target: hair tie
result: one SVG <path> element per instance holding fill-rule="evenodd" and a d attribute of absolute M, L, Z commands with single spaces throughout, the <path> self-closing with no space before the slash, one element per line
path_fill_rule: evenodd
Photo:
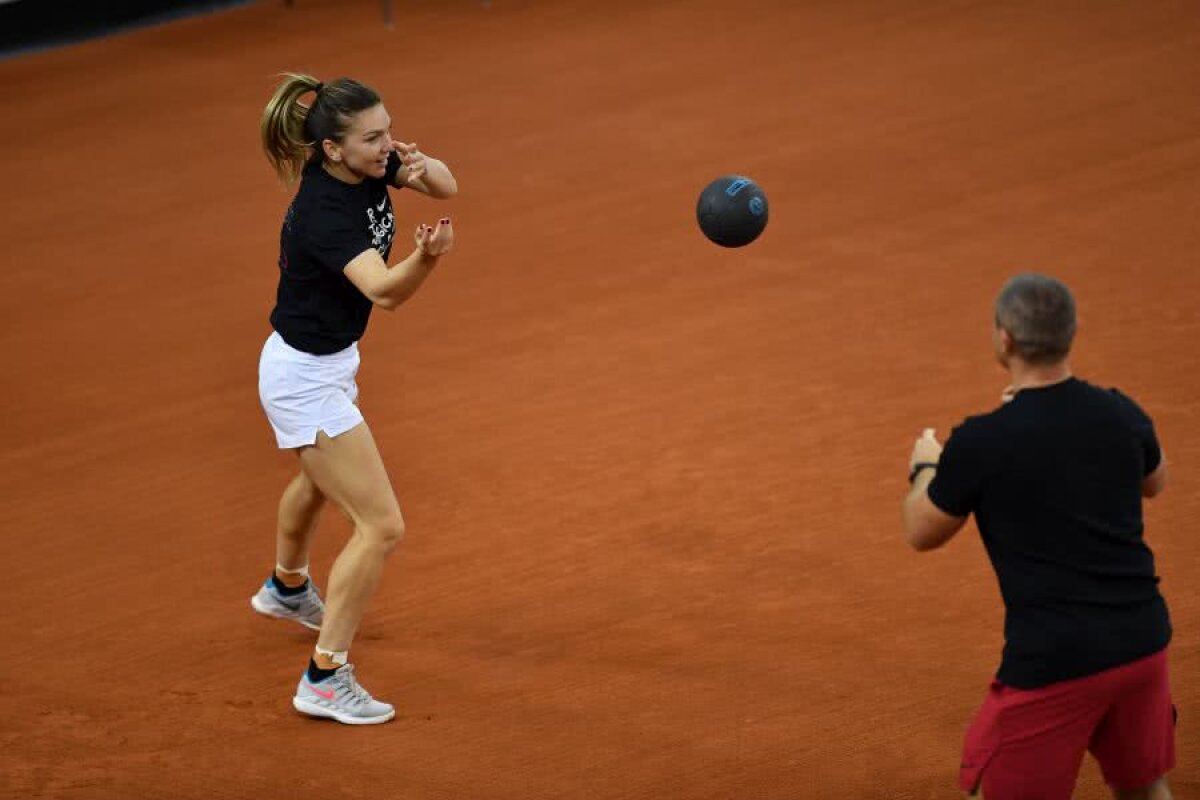
<path fill-rule="evenodd" d="M 318 82 L 318 83 L 314 90 L 314 93 L 319 94 L 320 92 L 324 87 L 324 83 L 322 82 Z"/>

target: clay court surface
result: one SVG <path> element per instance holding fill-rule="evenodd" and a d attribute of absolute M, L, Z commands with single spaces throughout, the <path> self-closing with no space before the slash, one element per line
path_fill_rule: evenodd
<path fill-rule="evenodd" d="M 398 29 L 384 30 L 376 3 L 302 0 L 291 11 L 272 1 L 0 63 L 4 181 L 0 329 L 5 357 L 5 456 L 0 462 L 6 576 L 0 702 L 0 797 L 94 800 L 309 797 L 414 800 L 737 800 L 953 798 L 961 735 L 998 662 L 1003 613 L 974 524 L 942 552 L 918 556 L 903 543 L 898 511 L 912 439 L 995 405 L 1005 377 L 989 360 L 990 304 L 1003 279 L 1019 270 L 1051 271 L 1076 288 L 1082 317 L 1075 372 L 1134 394 L 1154 417 L 1173 468 L 1173 486 L 1147 509 L 1147 528 L 1176 626 L 1171 661 L 1180 716 L 1176 798 L 1200 798 L 1200 529 L 1200 224 L 1200 26 L 1194 2 L 813 1 L 397 2 Z M 258 149 L 258 118 L 281 69 L 356 76 L 381 90 L 398 135 L 451 164 L 462 193 L 447 204 L 397 192 L 397 256 L 407 252 L 405 232 L 450 211 L 459 243 L 418 297 L 393 314 L 377 311 L 363 344 L 362 398 L 409 523 L 352 653 L 367 689 L 399 706 L 396 722 L 362 730 L 298 717 L 289 700 L 314 638 L 302 628 L 253 615 L 247 600 L 272 567 L 275 503 L 296 462 L 277 450 L 256 396 L 256 365 L 274 295 L 279 224 L 289 198 Z M 691 216 L 700 187 L 731 171 L 753 176 L 769 193 L 772 220 L 761 241 L 727 252 L 703 241 Z M 312 564 L 320 584 L 349 527 L 329 511 Z M 1108 796 L 1090 759 L 1075 797 Z"/>

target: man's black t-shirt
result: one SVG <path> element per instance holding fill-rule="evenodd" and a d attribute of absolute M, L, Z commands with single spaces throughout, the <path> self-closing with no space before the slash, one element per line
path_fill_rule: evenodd
<path fill-rule="evenodd" d="M 935 506 L 956 517 L 973 513 L 997 577 L 1006 610 L 1004 651 L 997 678 L 1003 683 L 1023 690 L 1095 673 L 1155 653 L 1169 643 L 1171 631 L 1167 607 L 1159 591 L 1153 555 L 1143 540 L 1141 481 L 1159 466 L 1161 451 L 1150 419 L 1133 401 L 1116 390 L 1105 390 L 1074 378 L 1052 385 L 1019 391 L 1010 402 L 988 414 L 968 418 L 950 435 L 927 493 Z"/>
<path fill-rule="evenodd" d="M 288 345 L 311 354 L 326 355 L 345 349 L 363 336 L 373 304 L 342 272 L 348 263 L 371 247 L 387 260 L 396 228 L 388 189 L 402 163 L 394 151 L 389 157 L 386 175 L 382 179 L 368 178 L 357 184 L 348 184 L 327 173 L 316 160 L 305 166 L 298 192 L 287 210 L 281 231 L 277 301 L 269 321 Z"/>

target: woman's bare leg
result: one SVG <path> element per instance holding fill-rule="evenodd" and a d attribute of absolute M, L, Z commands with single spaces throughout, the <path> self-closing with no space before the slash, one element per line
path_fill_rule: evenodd
<path fill-rule="evenodd" d="M 309 553 L 311 542 L 325 504 L 325 497 L 303 470 L 286 487 L 279 502 L 276 544 L 276 575 L 285 585 L 296 586 L 303 584 L 305 577 L 304 572 L 309 564 Z"/>
<path fill-rule="evenodd" d="M 343 653 L 349 650 L 366 605 L 379 583 L 386 558 L 404 536 L 404 519 L 369 427 L 363 423 L 334 439 L 319 433 L 316 444 L 300 451 L 302 467 L 314 486 L 346 513 L 353 525 L 353 533 L 334 564 L 327 583 L 325 615 L 314 659 L 320 668 L 331 669 L 339 664 L 322 653 Z"/>

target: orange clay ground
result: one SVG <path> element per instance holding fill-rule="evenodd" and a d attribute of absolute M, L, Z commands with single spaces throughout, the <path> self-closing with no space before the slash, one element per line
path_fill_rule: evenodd
<path fill-rule="evenodd" d="M 1173 466 L 1173 486 L 1147 509 L 1147 527 L 1177 629 L 1171 659 L 1180 718 L 1176 798 L 1200 798 L 1200 602 L 1198 598 L 1200 414 L 1200 28 L 1191 2 L 746 1 L 397 2 L 398 28 L 384 30 L 376 3 L 303 0 L 290 10 L 273 1 L 0 63 L 4 183 L 0 303 L 7 447 L 0 463 L 6 582 L 0 677 L 0 797 L 94 800 L 312 797 L 414 800 L 740 800 L 953 798 L 961 735 L 998 662 L 1003 610 L 973 523 L 941 553 L 914 555 L 903 542 L 898 511 L 912 439 L 995 405 L 1005 380 L 989 355 L 991 301 L 1004 278 L 1022 269 L 1053 272 L 1076 289 L 1081 313 L 1076 373 L 1134 394 L 1154 417 Z M 377 311 L 363 344 L 362 398 L 409 523 L 352 653 L 366 687 L 400 708 L 390 725 L 360 730 L 298 717 L 289 700 L 314 638 L 304 629 L 253 615 L 247 600 L 272 567 L 275 502 L 297 463 L 276 448 L 256 395 L 256 365 L 275 291 L 278 227 L 289 198 L 258 149 L 258 117 L 282 69 L 358 77 L 381 90 L 399 137 L 450 163 L 462 190 L 449 204 L 397 193 L 400 232 L 451 213 L 460 241 L 423 290 L 393 315 Z M 732 252 L 706 243 L 693 223 L 695 196 L 710 179 L 734 171 L 756 178 L 771 198 L 771 225 L 755 245 Z M 330 511 L 312 564 L 320 584 L 349 529 Z M 1089 758 L 1076 798 L 1108 796 Z"/>

